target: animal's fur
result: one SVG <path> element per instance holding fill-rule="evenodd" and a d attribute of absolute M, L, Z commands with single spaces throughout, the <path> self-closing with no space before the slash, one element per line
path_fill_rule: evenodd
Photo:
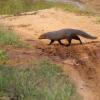
<path fill-rule="evenodd" d="M 92 36 L 85 32 L 77 29 L 61 29 L 63 30 L 54 31 L 45 33 L 41 35 L 40 35 L 39 39 L 48 39 L 52 41 L 49 43 L 51 45 L 54 41 L 58 41 L 62 46 L 63 44 L 61 42 L 62 39 L 67 39 L 69 43 L 67 46 L 69 46 L 71 44 L 71 40 L 73 39 L 81 41 L 80 42 L 81 45 L 82 43 L 82 42 L 78 36 L 81 36 L 88 39 L 96 39 L 97 37 Z"/>

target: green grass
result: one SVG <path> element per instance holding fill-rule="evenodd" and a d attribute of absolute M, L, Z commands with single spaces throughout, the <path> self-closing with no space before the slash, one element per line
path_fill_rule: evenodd
<path fill-rule="evenodd" d="M 0 28 L 0 44 L 4 44 L 11 45 L 16 44 L 20 41 L 18 36 L 13 32 L 10 30 L 8 30 L 4 28 Z"/>
<path fill-rule="evenodd" d="M 13 14 L 11 13 L 15 14 L 13 13 L 20 13 L 18 12 L 23 11 L 23 5 L 24 7 L 23 2 L 22 0 L 0 0 L 0 14 Z"/>
<path fill-rule="evenodd" d="M 0 45 L 12 45 L 20 47 L 22 46 L 23 48 L 24 44 L 25 43 L 22 43 L 21 39 L 19 37 L 16 33 L 12 31 L 7 29 L 8 28 L 0 27 Z"/>
<path fill-rule="evenodd" d="M 80 9 L 74 5 L 70 3 L 65 3 L 67 4 L 63 3 L 51 2 L 35 2 L 32 7 L 33 10 L 37 10 L 51 8 L 53 7 L 58 8 L 62 8 L 62 9 L 74 12 L 76 12 L 80 11 Z"/>
<path fill-rule="evenodd" d="M 75 87 L 74 86 L 71 82 L 70 80 L 58 66 L 54 64 L 52 64 L 48 61 L 41 61 L 40 63 L 29 66 L 31 68 L 23 69 L 25 68 L 21 69 L 20 67 L 20 69 L 3 66 L 1 64 L 0 69 L 0 98 L 10 98 L 8 99 L 14 98 L 13 100 L 16 100 L 15 98 L 17 98 L 17 100 L 75 100 L 80 100 L 80 97 L 76 91 Z"/>
<path fill-rule="evenodd" d="M 4 50 L 0 50 L 0 64 L 4 64 L 8 61 L 8 57 L 5 51 Z"/>
<path fill-rule="evenodd" d="M 58 8 L 62 8 L 62 9 L 74 12 L 82 12 L 79 8 L 72 4 L 68 3 L 67 4 L 63 3 L 52 2 L 48 2 L 41 0 L 34 2 L 31 0 L 27 1 L 29 0 L 0 0 L 0 14 L 15 14 L 16 15 L 22 12 L 33 11 L 34 10 L 38 10 L 50 8 L 54 7 Z"/>

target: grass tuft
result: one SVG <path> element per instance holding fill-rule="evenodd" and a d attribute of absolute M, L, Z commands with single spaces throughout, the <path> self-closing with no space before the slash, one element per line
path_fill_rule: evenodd
<path fill-rule="evenodd" d="M 14 31 L 10 30 L 6 29 L 8 28 L 0 27 L 0 45 L 11 45 L 19 47 L 24 47 L 25 45 L 26 44 L 22 42 L 20 38 Z"/>
<path fill-rule="evenodd" d="M 18 36 L 13 32 L 10 30 L 8 30 L 3 28 L 1 29 L 0 27 L 0 44 L 3 44 L 12 45 L 16 44 L 20 41 Z"/>
<path fill-rule="evenodd" d="M 0 64 L 4 64 L 8 61 L 8 57 L 5 51 L 4 50 L 0 50 Z"/>

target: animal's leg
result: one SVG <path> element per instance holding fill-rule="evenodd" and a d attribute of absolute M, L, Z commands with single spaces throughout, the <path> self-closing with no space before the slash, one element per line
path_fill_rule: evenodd
<path fill-rule="evenodd" d="M 74 38 L 73 39 L 79 40 L 81 45 L 82 43 L 82 42 L 80 38 L 76 35 L 72 37 Z"/>
<path fill-rule="evenodd" d="M 64 45 L 59 39 L 58 41 L 60 45 Z"/>
<path fill-rule="evenodd" d="M 51 45 L 54 41 L 55 40 L 50 40 L 52 41 L 48 44 Z"/>
<path fill-rule="evenodd" d="M 82 43 L 82 42 L 80 38 L 79 39 L 81 45 Z"/>
<path fill-rule="evenodd" d="M 72 38 L 68 39 L 68 44 L 65 46 L 70 46 L 71 44 L 72 39 L 70 39 Z"/>

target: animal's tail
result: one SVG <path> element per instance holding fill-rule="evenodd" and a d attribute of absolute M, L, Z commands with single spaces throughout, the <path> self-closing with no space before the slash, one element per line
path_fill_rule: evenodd
<path fill-rule="evenodd" d="M 97 37 L 93 36 L 92 36 L 89 34 L 83 31 L 79 31 L 78 30 L 77 35 L 79 35 L 85 38 L 90 39 L 97 39 Z"/>

